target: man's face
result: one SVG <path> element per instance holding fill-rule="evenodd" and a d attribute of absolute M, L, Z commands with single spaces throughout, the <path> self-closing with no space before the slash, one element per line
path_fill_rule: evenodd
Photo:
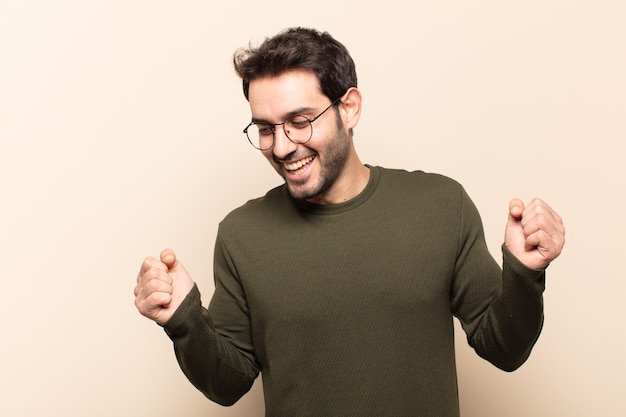
<path fill-rule="evenodd" d="M 335 109 L 331 108 L 312 123 L 313 131 L 311 139 L 305 144 L 294 144 L 286 135 L 281 125 L 275 128 L 274 146 L 262 152 L 278 173 L 284 178 L 290 194 L 295 198 L 320 203 L 328 202 L 326 195 L 341 186 L 341 182 L 346 180 L 344 170 L 345 164 L 352 150 L 351 138 Z M 291 115 L 302 115 L 311 120 L 331 104 L 330 99 L 322 93 L 317 78 L 313 72 L 302 70 L 293 70 L 274 77 L 265 77 L 250 82 L 249 99 L 253 120 L 271 123 L 281 123 Z"/>

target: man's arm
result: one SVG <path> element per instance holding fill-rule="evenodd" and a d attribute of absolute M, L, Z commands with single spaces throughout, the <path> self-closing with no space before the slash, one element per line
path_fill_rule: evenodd
<path fill-rule="evenodd" d="M 209 312 L 201 304 L 200 294 L 197 287 L 184 267 L 177 259 L 173 251 L 166 249 L 161 253 L 160 260 L 153 258 L 146 258 L 142 264 L 135 289 L 135 303 L 140 313 L 161 325 L 174 343 L 175 353 L 181 368 L 191 383 L 210 399 L 222 405 L 232 405 L 250 389 L 259 372 L 251 356 L 244 354 L 230 341 L 220 335 L 216 330 Z"/>
<path fill-rule="evenodd" d="M 501 369 L 511 371 L 522 365 L 528 357 L 540 333 L 543 323 L 543 291 L 545 287 L 545 267 L 560 253 L 564 240 L 564 230 L 559 216 L 540 200 L 535 200 L 526 208 L 520 200 L 512 200 L 509 207 L 509 221 L 503 246 L 503 270 L 499 268 L 487 251 L 479 214 L 470 199 L 464 194 L 462 209 L 463 225 L 454 283 L 451 295 L 452 309 L 461 322 L 467 334 L 469 343 L 479 355 Z"/>

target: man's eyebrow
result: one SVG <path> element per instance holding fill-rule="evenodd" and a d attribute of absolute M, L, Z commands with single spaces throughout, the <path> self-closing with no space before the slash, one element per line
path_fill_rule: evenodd
<path fill-rule="evenodd" d="M 315 111 L 314 107 L 306 106 L 287 112 L 281 116 L 281 122 L 278 122 L 279 124 L 290 118 L 295 116 L 302 115 Z M 252 117 L 251 121 L 255 123 L 260 123 L 272 125 L 276 123 L 265 119 Z"/>

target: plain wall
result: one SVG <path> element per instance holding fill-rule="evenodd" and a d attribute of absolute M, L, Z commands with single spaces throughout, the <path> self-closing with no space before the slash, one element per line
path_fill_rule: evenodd
<path fill-rule="evenodd" d="M 479 359 L 467 346 L 463 333 L 457 335 L 461 408 L 464 417 L 581 416 L 624 416 L 625 339 L 623 322 L 625 229 L 624 222 L 626 111 L 626 1 L 388 1 L 383 4 L 351 0 L 302 2 L 288 0 L 212 2 L 208 1 L 0 0 L 0 332 L 0 414 L 4 416 L 92 417 L 107 416 L 263 416 L 261 385 L 229 409 L 208 402 L 179 372 L 170 342 L 160 327 L 137 314 L 132 292 L 142 258 L 172 246 L 199 284 L 206 304 L 212 292 L 212 253 L 217 224 L 229 210 L 279 184 L 280 179 L 240 132 L 251 116 L 231 64 L 233 51 L 293 25 L 309 26 L 330 32 L 347 46 L 356 61 L 365 108 L 354 138 L 363 161 L 374 165 L 439 172 L 462 182 L 481 212 L 490 249 L 498 260 L 509 199 L 542 196 L 564 217 L 568 241 L 561 257 L 549 267 L 545 297 L 546 319 L 542 335 L 528 363 L 512 374 L 501 372 Z"/>

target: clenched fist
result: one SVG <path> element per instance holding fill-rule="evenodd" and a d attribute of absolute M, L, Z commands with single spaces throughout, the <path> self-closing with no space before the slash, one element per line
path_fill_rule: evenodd
<path fill-rule="evenodd" d="M 520 199 L 512 199 L 509 205 L 509 217 L 505 233 L 505 245 L 523 264 L 532 269 L 543 269 L 560 254 L 565 242 L 565 231 L 561 217 L 549 206 L 540 199 L 535 198 L 526 207 Z"/>
<path fill-rule="evenodd" d="M 161 325 L 167 322 L 195 284 L 184 267 L 171 249 L 164 249 L 160 255 L 160 260 L 149 256 L 143 262 L 137 278 L 137 284 L 134 290 L 135 298 L 135 304 L 140 313 Z"/>

